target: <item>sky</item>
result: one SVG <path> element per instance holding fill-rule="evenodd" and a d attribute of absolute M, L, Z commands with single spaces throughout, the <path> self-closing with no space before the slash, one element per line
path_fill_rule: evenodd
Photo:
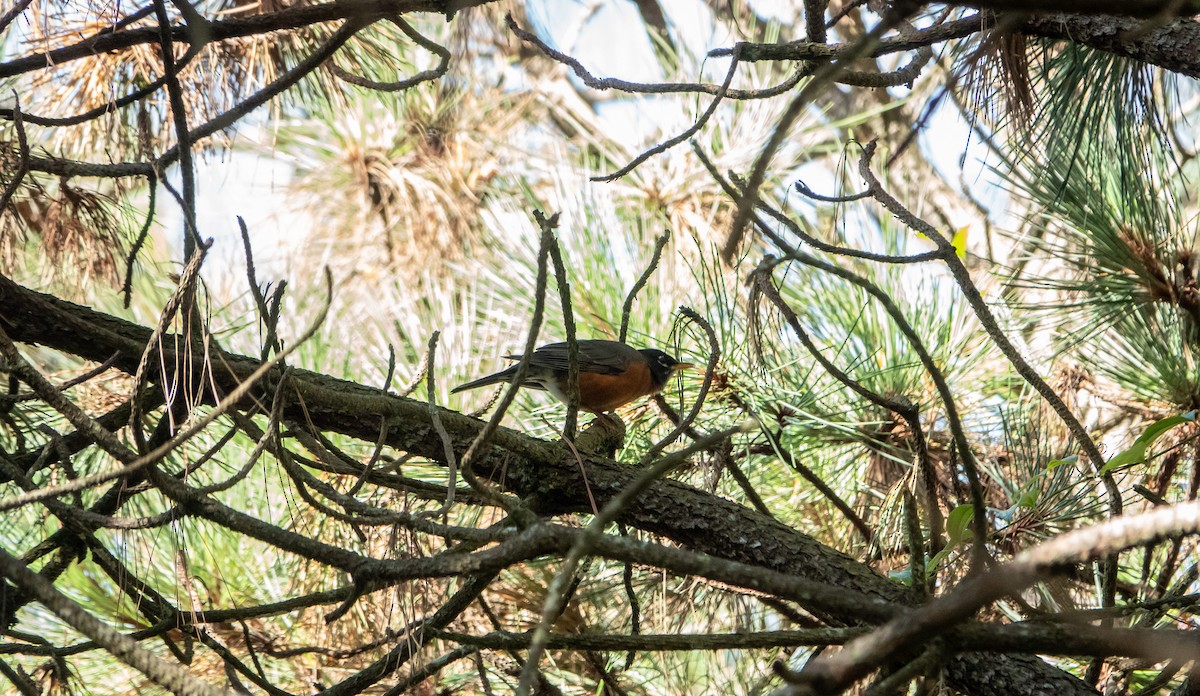
<path fill-rule="evenodd" d="M 237 216 L 242 215 L 253 234 L 259 276 L 268 280 L 286 276 L 289 255 L 304 245 L 315 223 L 289 207 L 288 185 L 294 175 L 290 164 L 271 155 L 264 143 L 271 135 L 261 127 L 241 127 L 237 142 L 252 144 L 219 157 L 211 156 L 198 160 L 197 182 L 200 231 L 215 242 L 205 273 L 211 291 L 227 300 L 244 288 L 244 268 Z M 587 2 L 546 2 L 541 0 L 527 4 L 528 18 L 547 43 L 579 59 L 596 76 L 650 82 L 663 79 L 634 3 L 623 0 L 594 0 Z M 986 165 L 987 150 L 971 137 L 969 126 L 946 99 L 917 141 L 931 162 L 949 182 L 966 181 L 974 196 L 994 210 L 994 223 L 1004 224 L 1005 195 Z M 616 138 L 624 137 L 631 148 L 640 149 L 656 138 L 670 136 L 681 128 L 679 97 L 655 98 L 624 97 L 610 93 L 597 106 L 597 116 Z M 668 16 L 677 22 L 673 27 L 678 45 L 696 57 L 687 63 L 698 66 L 697 79 L 720 81 L 728 67 L 727 60 L 704 58 L 710 49 L 732 45 L 734 38 L 713 22 L 707 6 L 697 0 L 665 0 Z M 182 216 L 169 196 L 160 196 L 160 214 L 172 259 L 181 259 Z M 835 174 L 820 166 L 810 165 L 796 172 L 814 191 L 835 192 Z M 785 3 L 756 3 L 758 11 L 767 15 L 792 7 Z M 803 212 L 806 204 L 794 194 L 789 199 Z M 613 36 L 622 36 L 621 50 L 613 50 Z M 177 181 L 177 168 L 167 174 Z M 254 116 L 262 123 L 262 110 Z"/>

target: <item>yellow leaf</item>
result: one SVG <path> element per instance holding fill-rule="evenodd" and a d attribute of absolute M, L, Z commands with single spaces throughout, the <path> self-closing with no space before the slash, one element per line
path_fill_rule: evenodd
<path fill-rule="evenodd" d="M 964 226 L 958 229 L 952 236 L 951 243 L 954 248 L 957 256 L 961 259 L 966 257 L 966 246 L 968 227 Z"/>

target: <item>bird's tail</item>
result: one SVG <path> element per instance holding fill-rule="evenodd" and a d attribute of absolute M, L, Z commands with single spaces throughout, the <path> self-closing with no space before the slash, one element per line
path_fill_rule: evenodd
<path fill-rule="evenodd" d="M 491 374 L 461 385 L 457 386 L 451 390 L 451 393 L 456 393 L 468 390 L 499 383 L 510 382 L 515 374 L 515 367 Z"/>

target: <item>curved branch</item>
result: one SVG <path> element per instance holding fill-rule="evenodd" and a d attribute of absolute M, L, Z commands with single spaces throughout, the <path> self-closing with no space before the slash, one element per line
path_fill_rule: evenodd
<path fill-rule="evenodd" d="M 433 68 L 419 72 L 411 77 L 397 81 L 385 82 L 377 81 L 354 75 L 332 63 L 328 66 L 335 76 L 354 85 L 374 90 L 388 92 L 402 91 L 422 83 L 440 78 L 448 71 L 451 55 L 449 50 L 423 36 L 400 17 L 388 17 L 387 19 L 395 25 L 413 41 L 438 57 L 438 64 Z"/>
<path fill-rule="evenodd" d="M 697 570 L 722 559 L 803 580 L 833 586 L 887 602 L 908 602 L 908 592 L 858 561 L 774 519 L 673 480 L 656 481 L 623 511 L 620 522 L 659 535 L 687 548 Z M 444 456 L 443 443 L 431 425 L 426 402 L 386 395 L 381 390 L 294 368 L 291 376 L 297 397 L 285 406 L 285 417 L 370 442 L 378 436 L 377 424 L 382 416 L 395 423 L 388 436 L 388 445 L 438 462 Z M 132 373 L 151 330 L 23 288 L 0 275 L 0 317 L 11 337 L 99 361 L 121 351 L 115 367 Z M 498 427 L 489 450 L 480 454 L 475 471 L 498 479 L 504 470 L 503 485 L 519 496 L 529 499 L 542 514 L 591 511 L 578 466 L 567 448 Z M 947 670 L 952 685 L 981 696 L 1006 695 L 1012 685 L 1042 684 L 1041 694 L 1089 694 L 1095 692 L 1072 676 L 1029 655 L 966 653 L 950 659 Z M 595 455 L 584 455 L 589 485 L 602 505 L 627 488 L 637 471 Z M 261 364 L 258 359 L 213 350 L 211 378 L 219 388 L 230 389 Z M 451 411 L 441 411 L 441 417 L 458 450 L 465 449 L 478 433 L 482 422 Z M 860 612 L 818 610 L 814 611 L 836 625 L 861 621 Z M 180 353 L 178 370 L 194 370 L 202 358 Z M 175 344 L 166 341 L 167 364 L 174 364 Z M 604 554 L 605 537 L 592 550 Z M 194 509 L 195 513 L 221 515 L 211 510 Z"/>
<path fill-rule="evenodd" d="M 357 32 L 370 24 L 371 20 L 351 19 L 344 23 L 328 40 L 312 53 L 273 82 L 228 110 L 187 132 L 186 141 L 192 143 L 232 126 L 256 108 L 293 86 L 335 53 Z M 132 176 L 157 177 L 158 173 L 180 158 L 180 150 L 177 144 L 152 162 L 127 162 L 108 164 L 81 162 L 56 158 L 31 158 L 29 169 L 66 177 L 77 176 L 108 178 Z"/>
<path fill-rule="evenodd" d="M 851 642 L 840 653 L 820 657 L 807 665 L 804 674 L 823 693 L 834 693 L 883 662 L 897 650 L 926 642 L 973 615 L 979 608 L 1002 597 L 1019 593 L 1052 569 L 1072 562 L 1104 557 L 1127 548 L 1152 543 L 1165 538 L 1176 538 L 1200 533 L 1200 501 L 1153 509 L 1146 513 L 1115 518 L 1089 527 L 1069 532 L 1022 552 L 1012 561 L 962 584 L 947 595 L 892 621 L 864 637 Z M 1194 658 L 1196 648 L 1190 645 L 1187 651 Z"/>
<path fill-rule="evenodd" d="M 169 662 L 140 647 L 135 640 L 107 626 L 57 590 L 50 581 L 33 572 L 23 563 L 0 548 L 0 575 L 13 581 L 17 586 L 74 628 L 105 648 L 111 654 L 144 674 L 153 681 L 177 694 L 189 696 L 231 696 L 232 692 L 218 688 L 200 679 L 178 665 Z"/>
<path fill-rule="evenodd" d="M 337 0 L 333 2 L 293 7 L 277 12 L 210 22 L 206 39 L 212 42 L 304 27 L 322 23 L 351 19 L 370 22 L 392 15 L 399 15 L 417 12 L 443 12 L 445 3 L 436 0 Z M 60 66 L 65 63 L 99 54 L 121 50 L 144 44 L 157 43 L 160 37 L 158 27 L 143 27 L 115 32 L 100 32 L 74 44 L 49 51 L 32 53 L 0 64 L 0 79 L 44 68 L 49 65 Z M 186 26 L 171 26 L 172 40 L 190 43 L 191 30 Z M 459 9 L 486 4 L 492 0 L 454 0 Z"/>

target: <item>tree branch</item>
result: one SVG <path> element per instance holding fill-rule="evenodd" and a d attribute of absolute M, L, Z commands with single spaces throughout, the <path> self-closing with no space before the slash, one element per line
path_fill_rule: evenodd
<path fill-rule="evenodd" d="M 699 562 L 704 554 L 826 585 L 831 585 L 884 601 L 902 603 L 909 599 L 906 591 L 863 564 L 774 519 L 673 480 L 659 480 L 648 487 L 618 518 L 623 523 L 667 538 L 691 551 L 687 555 Z M 426 402 L 390 396 L 376 389 L 293 368 L 292 376 L 296 397 L 286 405 L 284 417 L 373 443 L 378 436 L 377 424 L 382 416 L 395 423 L 387 439 L 390 446 L 439 462 L 444 456 L 443 443 L 430 422 Z M 119 351 L 115 367 L 133 373 L 150 329 L 23 288 L 0 275 L 0 321 L 12 338 L 100 361 Z M 574 456 L 566 448 L 499 427 L 492 438 L 493 447 L 481 454 L 475 470 L 496 479 L 505 470 L 504 486 L 528 500 L 543 514 L 591 511 Z M 953 685 L 982 696 L 1006 694 L 1012 685 L 1044 684 L 1044 690 L 1024 693 L 1065 694 L 1092 693 L 1091 689 L 1075 678 L 1031 656 L 969 653 L 952 658 L 948 667 Z M 589 484 L 597 500 L 604 505 L 628 487 L 638 472 L 598 456 L 585 456 Z M 261 364 L 258 359 L 226 353 L 213 355 L 211 379 L 226 394 Z M 481 422 L 451 411 L 441 411 L 441 418 L 457 449 L 465 449 L 480 431 Z M 861 621 L 861 612 L 816 610 L 834 625 Z M 193 511 L 220 519 L 230 514 L 204 502 Z M 193 356 L 179 356 L 179 369 L 199 371 L 189 362 L 202 360 L 197 350 Z M 359 554 L 347 554 L 344 568 L 357 567 Z M 327 543 L 312 553 L 328 554 Z M 174 353 L 173 343 L 167 341 L 163 350 Z M 605 545 L 596 544 L 594 551 L 604 553 Z M 173 355 L 167 355 L 166 364 L 175 364 Z M 385 569 L 371 561 L 370 568 Z"/>

